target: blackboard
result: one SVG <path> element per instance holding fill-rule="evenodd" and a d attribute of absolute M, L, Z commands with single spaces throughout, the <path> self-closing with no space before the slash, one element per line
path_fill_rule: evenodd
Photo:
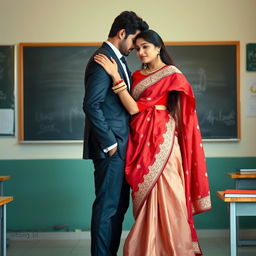
<path fill-rule="evenodd" d="M 0 123 L 0 135 L 14 135 L 14 78 L 14 45 L 1 45 L 0 48 Z M 1 123 L 6 122 L 8 123 Z"/>
<path fill-rule="evenodd" d="M 82 108 L 84 89 L 83 79 L 85 67 L 90 57 L 98 47 L 99 44 L 20 44 L 21 75 L 20 84 L 21 107 L 20 140 L 25 141 L 79 141 L 83 139 L 84 115 Z M 197 111 L 202 133 L 204 139 L 234 140 L 240 138 L 239 119 L 238 91 L 239 83 L 239 42 L 220 42 L 208 43 L 200 42 L 198 43 L 166 43 L 168 49 L 174 60 L 176 65 L 186 76 L 192 85 L 197 99 Z M 128 58 L 129 67 L 133 71 L 140 68 L 140 64 L 134 52 Z"/>
<path fill-rule="evenodd" d="M 238 44 L 228 45 L 198 45 L 168 46 L 170 52 L 174 59 L 175 63 L 182 71 L 186 76 L 193 88 L 197 102 L 197 110 L 201 131 L 204 139 L 236 139 L 240 137 L 239 111 L 238 98 L 239 86 L 238 53 L 239 55 Z"/>

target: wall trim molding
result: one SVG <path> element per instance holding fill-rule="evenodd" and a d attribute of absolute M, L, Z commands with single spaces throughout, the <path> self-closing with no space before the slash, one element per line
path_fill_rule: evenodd
<path fill-rule="evenodd" d="M 76 232 L 8 232 L 7 235 L 8 239 L 13 240 L 23 240 L 21 241 L 28 240 L 75 240 L 90 239 L 90 232 L 88 231 L 80 231 Z M 227 229 L 199 229 L 197 230 L 199 239 L 201 238 L 200 237 L 208 238 L 221 237 L 225 238 L 229 237 L 229 230 Z M 256 239 L 256 229 L 241 229 L 240 232 L 241 237 L 245 237 L 247 239 Z M 126 238 L 127 235 L 129 231 L 123 231 L 122 234 L 122 238 Z"/>

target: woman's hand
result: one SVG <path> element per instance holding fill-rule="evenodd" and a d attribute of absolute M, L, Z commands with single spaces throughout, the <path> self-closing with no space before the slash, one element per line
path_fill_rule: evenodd
<path fill-rule="evenodd" d="M 113 78 L 113 82 L 120 80 L 120 76 L 118 72 L 118 68 L 117 64 L 113 58 L 111 57 L 110 59 L 106 56 L 103 54 L 98 54 L 94 56 L 95 63 L 96 62 L 103 67 L 108 74 Z"/>

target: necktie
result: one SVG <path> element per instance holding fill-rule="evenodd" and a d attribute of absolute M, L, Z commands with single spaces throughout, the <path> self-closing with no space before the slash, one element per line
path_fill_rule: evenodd
<path fill-rule="evenodd" d="M 120 58 L 123 63 L 123 65 L 124 63 L 127 69 L 128 69 L 127 63 L 125 57 L 123 56 Z"/>
<path fill-rule="evenodd" d="M 130 79 L 131 73 L 128 67 L 126 60 L 124 56 L 123 55 L 120 59 L 124 65 L 125 65 L 128 76 L 127 79 L 130 83 Z"/>

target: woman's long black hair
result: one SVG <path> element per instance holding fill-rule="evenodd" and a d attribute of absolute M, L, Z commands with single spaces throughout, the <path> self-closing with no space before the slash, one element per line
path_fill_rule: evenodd
<path fill-rule="evenodd" d="M 136 40 L 139 39 L 143 39 L 147 42 L 151 43 L 155 46 L 160 48 L 160 54 L 159 54 L 162 61 L 167 65 L 173 65 L 175 66 L 174 62 L 168 52 L 161 37 L 160 37 L 158 33 L 153 30 L 148 29 L 150 30 L 145 30 L 141 32 L 135 37 L 134 42 L 136 45 Z M 177 112 L 179 95 L 178 91 L 172 91 L 169 93 L 168 104 L 168 108 L 174 118 L 177 118 Z M 142 64 L 142 68 L 145 68 L 144 64 Z"/>
<path fill-rule="evenodd" d="M 141 38 L 148 42 L 153 44 L 155 46 L 160 48 L 160 57 L 163 62 L 167 65 L 174 65 L 174 63 L 166 48 L 162 39 L 159 35 L 158 33 L 153 30 L 148 29 L 141 32 L 135 37 L 134 42 L 136 45 L 136 40 L 140 38 Z"/>

